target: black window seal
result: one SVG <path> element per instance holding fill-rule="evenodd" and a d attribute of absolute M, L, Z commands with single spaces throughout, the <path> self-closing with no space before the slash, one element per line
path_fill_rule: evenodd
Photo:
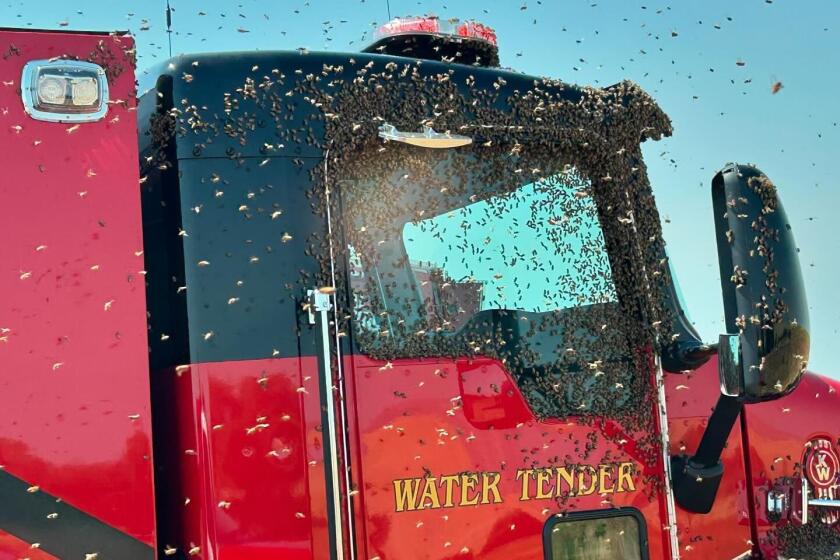
<path fill-rule="evenodd" d="M 557 524 L 570 522 L 619 517 L 633 517 L 639 525 L 639 542 L 641 554 L 641 560 L 649 560 L 649 554 L 648 537 L 646 521 L 641 511 L 633 507 L 622 507 L 608 509 L 580 511 L 565 513 L 561 516 L 554 515 L 545 523 L 543 531 L 543 542 L 544 560 L 553 560 L 551 553 L 551 531 Z"/>

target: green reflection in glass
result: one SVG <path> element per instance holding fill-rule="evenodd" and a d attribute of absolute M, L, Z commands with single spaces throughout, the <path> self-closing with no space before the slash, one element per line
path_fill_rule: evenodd
<path fill-rule="evenodd" d="M 641 551 L 639 525 L 635 518 L 624 515 L 611 517 L 575 521 L 571 520 L 559 522 L 551 528 L 550 539 L 551 560 L 641 560 Z"/>

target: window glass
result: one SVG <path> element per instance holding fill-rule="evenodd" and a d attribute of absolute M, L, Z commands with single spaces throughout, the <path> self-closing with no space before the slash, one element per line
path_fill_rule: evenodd
<path fill-rule="evenodd" d="M 640 533 L 639 523 L 634 517 L 623 515 L 602 518 L 579 520 L 566 520 L 556 523 L 551 527 L 549 535 L 550 560 L 642 560 Z"/>
<path fill-rule="evenodd" d="M 504 309 L 541 312 L 616 301 L 615 289 L 594 202 L 586 189 L 588 184 L 571 171 L 540 178 L 511 192 L 476 202 L 424 220 L 406 223 L 402 233 L 409 262 L 416 276 L 430 282 L 437 277 L 472 294 L 473 309 L 461 309 L 461 314 L 491 309 Z"/>
<path fill-rule="evenodd" d="M 342 185 L 344 227 L 348 240 L 355 340 L 364 352 L 379 358 L 489 356 L 505 363 L 534 411 L 541 416 L 587 414 L 631 404 L 625 390 L 633 369 L 608 254 L 590 183 L 576 168 L 519 149 L 426 150 L 404 146 L 388 147 L 381 157 Z"/>

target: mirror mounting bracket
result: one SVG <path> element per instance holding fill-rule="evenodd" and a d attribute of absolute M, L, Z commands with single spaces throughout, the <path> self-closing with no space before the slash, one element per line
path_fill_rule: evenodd
<path fill-rule="evenodd" d="M 676 501 L 682 508 L 695 513 L 709 513 L 714 503 L 724 470 L 720 459 L 732 429 L 744 405 L 739 382 L 742 374 L 740 335 L 721 335 L 717 347 L 721 394 L 715 406 L 697 449 L 692 457 L 674 456 L 671 460 L 672 484 Z"/>
<path fill-rule="evenodd" d="M 724 471 L 720 458 L 732 429 L 743 407 L 743 400 L 739 397 L 721 395 L 713 411 L 696 452 L 693 457 L 675 456 L 671 457 L 672 483 L 675 499 L 681 507 L 694 513 L 705 514 L 711 512 Z"/>

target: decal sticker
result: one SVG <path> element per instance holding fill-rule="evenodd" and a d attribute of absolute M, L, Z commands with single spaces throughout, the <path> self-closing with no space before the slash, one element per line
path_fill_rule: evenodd
<path fill-rule="evenodd" d="M 568 465 L 561 467 L 522 469 L 516 471 L 514 481 L 519 489 L 518 500 L 523 501 L 550 499 L 579 496 L 632 492 L 636 490 L 633 462 L 592 465 Z M 475 472 L 392 480 L 396 512 L 400 512 L 502 503 L 503 499 L 499 487 L 502 478 L 499 472 Z"/>
<path fill-rule="evenodd" d="M 824 438 L 817 438 L 810 441 L 805 451 L 803 459 L 804 473 L 813 490 L 813 498 L 834 500 L 840 496 L 840 478 L 838 474 L 840 470 L 840 458 L 831 440 Z M 840 517 L 835 511 L 817 516 L 825 523 L 835 523 Z"/>
<path fill-rule="evenodd" d="M 108 558 L 127 560 L 154 560 L 155 553 L 152 547 L 117 528 L 113 527 L 33 485 L 0 469 L 0 531 L 6 532 L 26 542 L 37 543 L 39 549 L 59 559 Z"/>

